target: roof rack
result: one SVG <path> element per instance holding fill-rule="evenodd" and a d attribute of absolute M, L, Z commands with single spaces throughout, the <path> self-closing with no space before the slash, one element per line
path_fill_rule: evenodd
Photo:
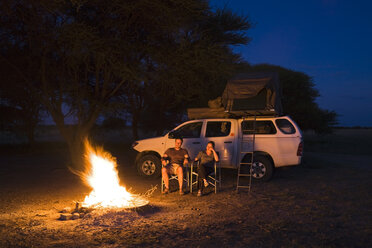
<path fill-rule="evenodd" d="M 271 110 L 249 110 L 231 111 L 227 112 L 230 114 L 230 118 L 236 118 L 253 117 L 259 118 L 262 117 L 276 117 L 281 116 L 273 109 Z"/>
<path fill-rule="evenodd" d="M 222 107 L 220 108 L 191 108 L 187 109 L 188 118 L 191 120 L 194 119 L 202 119 L 223 118 L 230 118 L 239 119 L 245 117 L 256 116 L 257 118 L 264 117 L 276 117 L 281 116 L 274 110 L 247 110 L 231 111 L 227 111 Z"/>

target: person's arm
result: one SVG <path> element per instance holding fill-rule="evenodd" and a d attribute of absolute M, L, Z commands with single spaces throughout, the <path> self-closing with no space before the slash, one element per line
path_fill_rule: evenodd
<path fill-rule="evenodd" d="M 162 165 L 166 165 L 167 161 L 168 159 L 169 161 L 169 157 L 167 153 L 168 152 L 168 148 L 163 155 L 163 157 L 161 159 Z"/>
<path fill-rule="evenodd" d="M 196 161 L 200 160 L 201 156 L 201 152 L 199 152 L 195 159 L 195 161 Z"/>
<path fill-rule="evenodd" d="M 189 157 L 188 152 L 185 148 L 185 152 L 183 165 L 185 165 L 189 163 Z"/>
<path fill-rule="evenodd" d="M 166 165 L 168 159 L 168 155 L 166 154 L 165 153 L 161 159 L 162 165 Z"/>
<path fill-rule="evenodd" d="M 219 158 L 217 153 L 213 148 L 212 150 L 214 157 L 214 159 L 217 163 L 219 160 Z"/>
<path fill-rule="evenodd" d="M 183 165 L 184 164 L 185 165 L 189 163 L 189 158 L 188 154 L 185 154 L 184 159 Z"/>

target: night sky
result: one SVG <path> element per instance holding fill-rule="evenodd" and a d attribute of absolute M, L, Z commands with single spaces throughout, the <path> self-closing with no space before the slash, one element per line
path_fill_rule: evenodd
<path fill-rule="evenodd" d="M 313 0 L 309 1 L 269 0 L 210 0 L 211 5 L 217 7 L 225 6 L 237 13 L 248 15 L 255 26 L 247 31 L 252 40 L 247 46 L 236 48 L 250 64 L 268 63 L 281 66 L 285 68 L 303 72 L 312 77 L 315 84 L 321 95 L 317 100 L 321 108 L 336 111 L 339 115 L 339 126 L 367 126 L 372 127 L 372 82 L 372 13 L 372 1 L 364 0 Z"/>

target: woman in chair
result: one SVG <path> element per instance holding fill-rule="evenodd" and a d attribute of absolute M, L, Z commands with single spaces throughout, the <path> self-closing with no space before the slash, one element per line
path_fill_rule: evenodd
<path fill-rule="evenodd" d="M 216 144 L 212 141 L 207 142 L 206 150 L 204 151 L 200 151 L 195 159 L 195 161 L 199 161 L 198 166 L 198 191 L 197 196 L 202 196 L 204 187 L 208 187 L 208 182 L 206 179 L 209 174 L 213 172 L 215 162 L 219 161 L 218 155 L 214 149 L 215 145 Z"/>

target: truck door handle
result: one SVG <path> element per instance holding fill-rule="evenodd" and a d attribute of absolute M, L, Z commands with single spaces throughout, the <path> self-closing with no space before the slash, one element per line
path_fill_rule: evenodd
<path fill-rule="evenodd" d="M 200 144 L 200 142 L 192 142 L 192 144 Z"/>
<path fill-rule="evenodd" d="M 223 143 L 232 143 L 232 141 L 226 141 Z"/>

